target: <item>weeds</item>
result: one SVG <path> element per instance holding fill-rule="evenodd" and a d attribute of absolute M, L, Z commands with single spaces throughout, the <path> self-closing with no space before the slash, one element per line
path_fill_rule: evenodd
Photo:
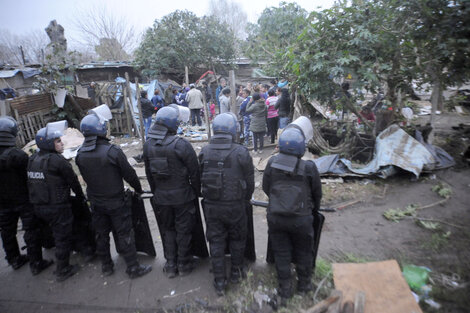
<path fill-rule="evenodd" d="M 433 250 L 434 252 L 438 252 L 440 249 L 447 245 L 448 241 L 449 236 L 450 238 L 451 232 L 449 231 L 447 232 L 441 232 L 432 234 L 430 240 L 424 243 L 422 247 Z"/>

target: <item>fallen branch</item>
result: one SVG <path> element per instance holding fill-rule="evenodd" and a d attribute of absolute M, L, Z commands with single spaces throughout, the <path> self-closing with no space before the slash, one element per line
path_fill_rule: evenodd
<path fill-rule="evenodd" d="M 333 304 L 339 300 L 341 296 L 339 295 L 333 295 L 322 301 L 318 303 L 314 306 L 308 309 L 303 311 L 305 313 L 323 313 Z"/>
<path fill-rule="evenodd" d="M 444 221 L 436 219 L 428 218 L 424 218 L 414 217 L 414 219 L 421 221 L 434 222 L 443 224 L 457 228 L 462 229 L 466 229 L 466 227 L 459 225 L 454 224 Z"/>
<path fill-rule="evenodd" d="M 417 208 L 415 209 L 420 210 L 428 208 L 444 203 L 449 199 L 447 198 L 444 199 L 424 206 L 417 207 Z"/>
<path fill-rule="evenodd" d="M 357 199 L 353 200 L 352 200 L 336 204 L 330 207 L 334 209 L 338 209 L 340 210 L 347 207 L 362 201 L 363 200 Z"/>

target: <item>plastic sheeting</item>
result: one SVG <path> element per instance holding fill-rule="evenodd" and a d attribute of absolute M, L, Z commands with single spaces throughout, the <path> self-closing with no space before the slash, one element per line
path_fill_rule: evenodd
<path fill-rule="evenodd" d="M 396 173 L 396 167 L 412 173 L 418 178 L 423 170 L 441 169 L 454 165 L 453 158 L 440 148 L 424 143 L 424 144 L 410 136 L 397 125 L 392 125 L 380 133 L 376 140 L 375 148 L 375 152 L 373 160 L 363 167 L 359 168 L 352 165 L 351 161 L 343 158 L 339 158 L 339 155 L 330 155 L 314 160 L 320 174 L 329 174 L 341 176 L 364 176 L 375 175 L 384 178 L 391 176 Z"/>
<path fill-rule="evenodd" d="M 8 70 L 0 71 L 0 78 L 9 78 L 14 77 L 17 73 L 21 72 L 23 75 L 24 79 L 26 79 L 37 75 L 41 73 L 41 71 L 35 68 L 26 68 L 22 69 Z"/>

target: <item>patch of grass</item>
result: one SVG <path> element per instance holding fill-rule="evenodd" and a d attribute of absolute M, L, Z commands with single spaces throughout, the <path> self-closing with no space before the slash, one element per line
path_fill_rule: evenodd
<path fill-rule="evenodd" d="M 322 258 L 318 257 L 316 261 L 315 271 L 313 277 L 314 275 L 314 279 L 322 279 L 326 276 L 332 273 L 332 263 Z"/>
<path fill-rule="evenodd" d="M 383 215 L 386 219 L 394 222 L 398 222 L 402 219 L 406 217 L 415 217 L 416 215 L 416 211 L 418 207 L 416 204 L 410 204 L 404 209 L 396 208 L 398 209 L 389 209 L 384 212 Z"/>
<path fill-rule="evenodd" d="M 449 231 L 445 233 L 434 233 L 429 240 L 423 243 L 423 247 L 435 251 L 433 252 L 437 252 L 447 245 L 448 241 L 449 236 L 450 238 L 451 232 Z"/>

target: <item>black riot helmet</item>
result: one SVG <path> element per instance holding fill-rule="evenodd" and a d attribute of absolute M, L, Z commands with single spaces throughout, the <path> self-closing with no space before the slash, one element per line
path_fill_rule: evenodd
<path fill-rule="evenodd" d="M 178 110 L 173 107 L 166 106 L 158 110 L 156 116 L 156 122 L 154 123 L 164 126 L 169 130 L 175 132 L 177 131 L 179 123 L 178 118 L 179 115 Z"/>
<path fill-rule="evenodd" d="M 67 121 L 63 120 L 64 121 L 52 122 L 47 124 L 46 127 L 40 129 L 37 133 L 35 138 L 37 147 L 42 150 L 49 151 L 55 151 L 55 145 L 54 143 L 55 139 L 59 138 L 63 135 L 65 130 L 68 126 Z"/>
<path fill-rule="evenodd" d="M 9 116 L 5 117 L 0 117 L 0 146 L 15 146 L 17 133 L 18 133 L 18 128 L 16 120 Z"/>
<path fill-rule="evenodd" d="M 213 130 L 215 134 L 221 133 L 224 134 L 228 134 L 232 135 L 232 139 L 235 141 L 238 135 L 240 125 L 239 124 L 236 117 L 233 113 L 229 112 L 228 112 L 217 115 L 214 119 L 213 124 Z"/>
<path fill-rule="evenodd" d="M 280 152 L 285 154 L 292 155 L 299 157 L 303 156 L 305 152 L 305 137 L 303 132 L 300 128 L 291 126 L 286 128 L 281 134 L 279 138 L 279 148 Z M 295 126 L 297 125 L 292 125 Z"/>

